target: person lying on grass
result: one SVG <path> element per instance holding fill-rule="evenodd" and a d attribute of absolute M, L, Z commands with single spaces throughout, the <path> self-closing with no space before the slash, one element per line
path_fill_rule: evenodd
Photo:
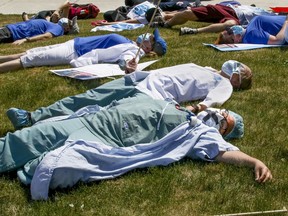
<path fill-rule="evenodd" d="M 252 73 L 250 68 L 244 64 L 234 60 L 225 61 L 222 67 L 221 72 L 217 73 L 210 68 L 204 67 L 191 63 L 162 68 L 147 72 L 143 71 L 136 71 L 123 77 L 104 84 L 98 87 L 91 89 L 84 93 L 64 98 L 54 103 L 47 107 L 42 107 L 32 112 L 16 108 L 11 108 L 7 111 L 7 115 L 16 130 L 28 126 L 30 126 L 42 120 L 57 116 L 70 115 L 84 107 L 92 105 L 106 106 L 115 100 L 119 100 L 124 98 L 137 96 L 140 92 L 150 96 L 151 98 L 164 100 L 167 99 L 172 99 L 180 103 L 186 102 L 187 109 L 195 113 L 200 112 L 210 107 L 220 106 L 232 96 L 233 89 L 249 89 L 252 84 Z M 199 104 L 191 104 L 191 102 L 199 101 Z"/>
<path fill-rule="evenodd" d="M 62 36 L 66 34 L 78 34 L 80 30 L 77 22 L 77 16 L 71 20 L 69 20 L 66 18 L 61 18 L 57 23 L 53 23 L 43 19 L 34 19 L 30 20 L 7 25 L 0 28 L 0 43 L 11 43 L 15 45 L 20 45 L 24 43 L 28 43 L 51 38 L 56 37 Z"/>
<path fill-rule="evenodd" d="M 54 23 L 58 23 L 58 21 L 62 18 L 67 18 L 72 19 L 74 17 L 71 17 L 69 18 L 69 11 L 70 5 L 69 1 L 66 1 L 60 5 L 56 10 L 48 10 L 40 11 L 29 19 L 44 19 L 50 22 Z M 22 15 L 22 20 L 25 21 L 29 20 L 28 14 L 25 12 L 23 12 Z"/>
<path fill-rule="evenodd" d="M 142 56 L 147 55 L 158 55 L 160 56 L 165 54 L 167 49 L 167 45 L 164 39 L 160 35 L 158 29 L 154 29 L 153 35 L 149 33 L 140 35 L 135 42 L 119 34 L 111 34 L 96 36 L 82 37 L 78 37 L 63 43 L 49 46 L 33 48 L 22 53 L 5 56 L 0 56 L 0 73 L 9 71 L 18 70 L 24 68 L 43 66 L 65 65 L 69 64 L 75 67 L 79 67 L 93 64 L 104 63 L 118 63 L 127 74 L 133 71 L 137 68 L 137 63 Z M 139 48 L 141 46 L 138 57 L 137 55 Z"/>
<path fill-rule="evenodd" d="M 221 33 L 215 43 L 216 44 L 223 44 L 244 43 L 259 44 L 280 45 L 288 43 L 288 16 L 282 16 L 259 16 L 254 18 L 248 25 L 246 29 L 238 25 L 233 26 L 226 30 Z"/>
<path fill-rule="evenodd" d="M 179 32 L 179 35 L 204 33 L 219 32 L 225 30 L 225 28 L 235 25 L 239 25 L 246 26 L 250 22 L 253 17 L 261 15 L 273 16 L 277 15 L 260 8 L 246 5 L 232 4 L 226 4 L 222 3 L 213 5 L 209 4 L 207 6 L 193 7 L 189 9 L 182 11 L 169 14 L 165 16 L 165 21 L 161 20 L 157 22 L 152 23 L 151 27 L 159 27 L 170 28 L 174 26 L 184 24 L 189 21 L 206 22 L 213 23 L 213 24 L 199 28 L 194 28 L 182 27 Z"/>
<path fill-rule="evenodd" d="M 243 165 L 254 169 L 256 182 L 263 183 L 273 178 L 269 169 L 263 162 L 244 153 L 234 146 L 223 139 L 219 131 L 226 131 L 230 133 L 239 133 L 243 128 L 243 121 L 238 121 L 232 125 L 220 123 L 219 129 L 204 124 L 191 112 L 172 100 L 156 100 L 143 93 L 139 93 L 137 96 L 115 101 L 106 107 L 92 106 L 88 107 L 85 111 L 81 110 L 73 115 L 61 119 L 45 121 L 7 135 L 0 139 L 0 172 L 16 170 L 21 181 L 26 184 L 31 184 L 32 199 L 47 199 L 49 188 L 70 187 L 80 181 L 86 182 L 114 178 L 123 174 L 133 169 L 170 164 L 185 157 L 189 157 L 196 160 L 212 161 Z M 237 120 L 243 119 L 231 111 L 225 111 L 228 119 L 230 115 L 237 116 Z M 214 120 L 215 116 L 205 114 L 201 117 Z M 217 113 L 223 116 L 224 110 Z"/>

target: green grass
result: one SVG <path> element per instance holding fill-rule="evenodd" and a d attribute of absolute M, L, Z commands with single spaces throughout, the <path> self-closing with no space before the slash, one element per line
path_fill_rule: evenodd
<path fill-rule="evenodd" d="M 15 173 L 0 175 L 0 215 L 129 215 L 207 215 L 280 209 L 284 206 L 288 207 L 288 181 L 287 162 L 288 158 L 287 129 L 288 88 L 286 83 L 288 79 L 288 68 L 287 49 L 276 48 L 237 52 L 220 52 L 202 45 L 203 42 L 213 43 L 217 35 L 213 34 L 178 37 L 179 26 L 172 29 L 160 29 L 161 33 L 168 43 L 168 51 L 166 56 L 149 68 L 153 69 L 178 64 L 191 62 L 204 66 L 210 66 L 219 69 L 224 61 L 234 59 L 243 62 L 252 68 L 254 75 L 254 82 L 251 90 L 235 92 L 229 101 L 225 103 L 223 107 L 236 111 L 244 117 L 245 123 L 245 138 L 232 142 L 243 151 L 264 161 L 270 168 L 274 177 L 273 181 L 261 186 L 255 182 L 252 169 L 223 164 L 196 162 L 188 159 L 171 165 L 167 167 L 158 167 L 134 171 L 114 180 L 93 183 L 86 185 L 81 183 L 69 190 L 59 190 L 52 192 L 50 201 L 40 202 L 31 201 L 28 187 L 23 186 L 17 179 Z M 4 136 L 8 131 L 14 130 L 5 114 L 6 110 L 11 107 L 19 107 L 29 110 L 33 110 L 41 106 L 46 106 L 63 97 L 76 94 L 97 86 L 109 80 L 105 79 L 90 81 L 79 81 L 63 78 L 52 74 L 48 70 L 52 68 L 64 68 L 60 67 L 46 67 L 21 70 L 0 75 L 0 135 Z M 46 41 L 28 43 L 21 46 L 13 46 L 9 44 L 0 44 L 0 55 L 17 53 L 33 47 L 63 42 L 74 37 L 65 36 Z M 80 36 L 103 34 L 107 32 L 89 33 L 91 20 L 78 20 L 81 30 Z M 20 16 L 0 15 L 0 25 L 21 20 Z M 131 39 L 136 39 L 137 35 L 143 33 L 143 29 L 120 33 Z M 189 22 L 187 26 L 200 26 L 206 24 Z"/>

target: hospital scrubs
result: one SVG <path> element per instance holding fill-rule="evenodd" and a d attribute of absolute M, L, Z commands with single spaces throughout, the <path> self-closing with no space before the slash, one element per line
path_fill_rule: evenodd
<path fill-rule="evenodd" d="M 53 150 L 63 145 L 68 140 L 77 140 L 81 139 L 85 140 L 98 141 L 106 145 L 117 147 L 122 147 L 131 146 L 140 143 L 147 143 L 154 142 L 166 135 L 178 125 L 187 120 L 188 111 L 174 108 L 176 104 L 165 101 L 154 100 L 147 96 L 136 97 L 124 99 L 119 101 L 115 101 L 107 107 L 96 113 L 88 114 L 78 118 L 66 119 L 61 121 L 40 123 L 28 128 L 24 128 L 13 133 L 9 133 L 0 140 L 0 172 L 8 171 L 20 168 L 30 161 L 38 157 L 43 153 Z"/>
<path fill-rule="evenodd" d="M 101 35 L 99 36 L 82 37 L 78 37 L 72 40 L 70 40 L 64 43 L 58 44 L 42 47 L 38 47 L 27 50 L 25 55 L 20 57 L 21 62 L 24 68 L 30 67 L 43 66 L 47 66 L 64 65 L 69 64 L 74 67 L 79 67 L 93 64 L 104 63 L 116 63 L 120 60 L 129 60 L 135 57 L 137 52 L 138 52 L 139 48 L 134 42 L 121 35 L 112 33 L 114 34 Z M 138 62 L 141 57 L 145 55 L 144 51 L 141 48 L 139 54 L 136 60 Z"/>
<path fill-rule="evenodd" d="M 100 106 L 105 106 L 109 104 L 114 100 L 119 100 L 123 98 L 132 97 L 142 92 L 154 99 L 173 99 L 179 103 L 187 101 L 200 100 L 200 103 L 208 107 L 219 106 L 229 99 L 233 91 L 232 85 L 231 85 L 229 80 L 214 72 L 211 72 L 209 69 L 190 63 L 155 70 L 148 72 L 135 72 L 124 77 L 104 84 L 96 88 L 89 90 L 85 93 L 65 98 L 47 107 L 42 107 L 31 113 L 31 118 L 33 123 L 55 116 L 70 115 L 85 106 L 98 104 Z"/>

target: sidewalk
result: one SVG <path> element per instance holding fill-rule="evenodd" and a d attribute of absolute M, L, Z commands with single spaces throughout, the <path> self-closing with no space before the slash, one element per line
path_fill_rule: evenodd
<path fill-rule="evenodd" d="M 0 0 L 0 13 L 5 14 L 22 14 L 24 11 L 29 14 L 37 13 L 38 11 L 45 10 L 55 9 L 61 4 L 62 0 L 51 0 L 47 1 L 37 0 Z M 79 4 L 92 3 L 98 6 L 102 13 L 108 10 L 115 9 L 120 6 L 124 5 L 124 0 L 76 0 L 72 0 L 69 2 L 76 2 Z M 254 4 L 259 7 L 266 9 L 271 9 L 268 7 L 275 6 L 288 6 L 288 0 L 280 0 L 276 1 L 268 0 L 237 0 L 242 4 L 247 5 Z M 205 5 L 210 4 L 215 4 L 221 2 L 221 0 L 203 0 L 201 3 Z"/>

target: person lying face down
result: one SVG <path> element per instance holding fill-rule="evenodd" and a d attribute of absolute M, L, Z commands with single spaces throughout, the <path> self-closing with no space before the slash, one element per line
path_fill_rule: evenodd
<path fill-rule="evenodd" d="M 249 76 L 245 77 L 240 70 L 233 72 L 243 64 L 233 60 L 229 60 L 223 64 L 222 70 L 231 75 L 220 75 L 217 70 L 204 67 L 191 63 L 156 69 L 151 71 L 136 71 L 121 78 L 109 82 L 80 94 L 64 98 L 46 107 L 39 108 L 31 112 L 21 109 L 15 108 L 11 108 L 7 111 L 7 115 L 16 130 L 28 126 L 30 126 L 42 120 L 57 116 L 70 115 L 83 107 L 93 105 L 106 106 L 114 100 L 119 100 L 124 98 L 137 96 L 139 93 L 148 95 L 152 98 L 157 99 L 164 100 L 168 98 L 176 101 L 179 103 L 188 102 L 192 104 L 186 108 L 193 112 L 197 113 L 204 110 L 209 107 L 218 107 L 225 103 L 231 96 L 233 91 L 231 80 L 236 79 L 238 85 L 240 78 L 239 72 L 241 72 L 241 83 L 240 88 L 247 89 L 251 87 L 252 79 L 252 74 L 249 68 Z M 249 85 L 244 85 L 246 78 Z M 198 105 L 192 105 L 197 100 Z"/>
<path fill-rule="evenodd" d="M 231 26 L 233 27 L 228 28 L 222 32 L 220 34 L 214 44 L 225 44 L 242 43 L 261 44 L 276 45 L 280 45 L 284 44 L 288 42 L 288 33 L 287 31 L 288 21 L 286 16 L 282 16 L 260 16 L 253 18 L 251 22 L 247 25 L 246 29 L 239 25 Z M 285 32 L 286 29 L 286 34 Z"/>
<path fill-rule="evenodd" d="M 32 48 L 23 53 L 5 56 L 0 56 L 0 73 L 25 68 L 43 66 L 52 66 L 69 64 L 74 67 L 79 67 L 93 64 L 104 63 L 119 63 L 119 65 L 126 73 L 130 73 L 136 70 L 139 59 L 145 55 L 148 55 L 153 52 L 160 56 L 165 54 L 167 50 L 167 45 L 164 39 L 160 35 L 158 29 L 155 29 L 153 34 L 149 34 L 150 41 L 145 41 L 144 47 L 140 42 L 138 44 L 123 36 L 118 34 L 110 34 L 97 36 L 81 37 L 75 38 L 64 43 L 41 47 Z M 141 44 L 141 50 L 138 49 Z M 136 58 L 136 56 L 139 50 L 139 54 Z"/>

